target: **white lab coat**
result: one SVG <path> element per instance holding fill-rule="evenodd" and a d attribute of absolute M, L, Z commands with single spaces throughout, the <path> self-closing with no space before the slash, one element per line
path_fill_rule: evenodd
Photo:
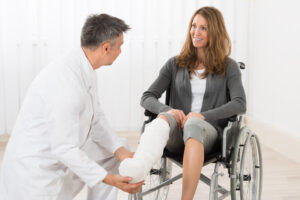
<path fill-rule="evenodd" d="M 28 91 L 19 114 L 5 153 L 0 176 L 0 200 L 70 200 L 81 190 L 82 185 L 78 186 L 71 181 L 77 179 L 81 183 L 86 183 L 90 188 L 99 187 L 101 182 L 107 174 L 107 170 L 113 168 L 112 163 L 119 164 L 114 161 L 109 164 L 108 160 L 119 147 L 126 146 L 126 142 L 118 137 L 109 126 L 98 101 L 96 82 L 96 74 L 81 48 L 56 60 L 42 70 L 32 83 Z M 96 161 L 105 165 L 104 167 L 99 165 Z M 108 197 L 103 196 L 99 199 L 107 199 Z"/>

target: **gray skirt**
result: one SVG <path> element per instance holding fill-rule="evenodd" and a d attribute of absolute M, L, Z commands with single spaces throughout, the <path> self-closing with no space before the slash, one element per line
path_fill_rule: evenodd
<path fill-rule="evenodd" d="M 216 146 L 218 135 L 217 130 L 209 123 L 208 122 L 197 117 L 189 118 L 186 122 L 184 128 L 178 127 L 175 118 L 170 114 L 165 112 L 163 113 L 158 114 L 161 115 L 165 115 L 168 119 L 170 126 L 170 134 L 169 139 L 166 146 L 167 150 L 173 153 L 180 154 L 182 154 L 184 150 L 184 146 L 186 141 L 190 138 L 194 138 L 200 142 L 204 145 L 204 150 L 205 154 L 210 152 L 214 147 L 215 144 Z"/>

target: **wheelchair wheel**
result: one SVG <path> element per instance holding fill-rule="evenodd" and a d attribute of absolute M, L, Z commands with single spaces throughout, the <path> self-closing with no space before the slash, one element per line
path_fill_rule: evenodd
<path fill-rule="evenodd" d="M 172 164 L 170 160 L 165 157 L 162 157 L 153 167 L 150 172 L 148 176 L 146 177 L 145 182 L 142 188 L 142 192 L 146 192 L 150 189 L 159 185 L 170 178 L 171 176 L 172 168 Z M 167 185 L 146 195 L 141 198 L 144 200 L 166 200 L 167 198 L 168 193 L 169 189 L 169 185 Z"/>
<path fill-rule="evenodd" d="M 232 163 L 230 177 L 231 183 L 231 199 L 234 200 L 238 199 L 245 200 L 261 200 L 262 180 L 262 158 L 260 146 L 259 141 L 256 135 L 251 132 L 251 130 L 246 127 L 241 129 L 235 145 L 232 159 Z"/>

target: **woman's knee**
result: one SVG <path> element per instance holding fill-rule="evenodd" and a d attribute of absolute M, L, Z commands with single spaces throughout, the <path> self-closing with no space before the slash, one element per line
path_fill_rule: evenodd
<path fill-rule="evenodd" d="M 185 134 L 189 134 L 191 132 L 197 132 L 199 133 L 200 131 L 204 131 L 205 129 L 201 124 L 202 119 L 194 117 L 190 118 L 189 118 L 184 125 L 183 132 Z"/>
<path fill-rule="evenodd" d="M 197 140 L 203 144 L 206 152 L 210 151 L 214 144 L 217 139 L 218 135 L 216 129 L 210 124 L 204 120 L 203 120 L 199 118 L 189 118 L 186 122 L 183 131 L 183 138 L 185 143 L 189 138 L 193 138 Z"/>
<path fill-rule="evenodd" d="M 206 132 L 207 132 L 204 120 L 203 120 L 199 118 L 193 117 L 194 118 L 189 118 L 186 122 L 183 129 L 183 138 L 185 143 L 190 138 L 196 139 L 197 140 L 201 143 L 203 144 L 205 139 Z"/>

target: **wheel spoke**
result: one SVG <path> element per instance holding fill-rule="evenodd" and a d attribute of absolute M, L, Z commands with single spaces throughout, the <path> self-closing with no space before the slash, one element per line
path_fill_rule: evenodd
<path fill-rule="evenodd" d="M 241 199 L 254 200 L 258 199 L 259 195 L 260 180 L 258 180 L 260 171 L 260 162 L 257 143 L 256 137 L 253 134 L 248 140 L 248 144 L 246 144 L 247 148 L 245 148 L 245 152 L 243 152 L 243 155 L 241 165 L 244 167 L 241 167 L 241 173 L 244 177 L 241 177 L 241 184 L 243 184 L 241 188 L 240 195 Z"/>
<path fill-rule="evenodd" d="M 170 178 L 172 168 L 171 161 L 165 158 L 162 158 L 154 165 L 149 174 L 146 178 L 145 183 L 142 189 L 144 192 L 159 185 L 160 184 Z M 143 195 L 143 200 L 165 200 L 167 197 L 168 192 L 169 188 L 169 184 L 159 189 L 144 196 Z"/>
<path fill-rule="evenodd" d="M 262 181 L 262 161 L 261 152 L 260 148 L 259 141 L 256 135 L 252 133 L 250 129 L 245 126 L 240 131 L 238 135 L 232 156 L 232 162 L 230 167 L 231 187 L 231 199 L 235 200 L 240 198 L 242 200 L 260 200 L 261 195 Z"/>

